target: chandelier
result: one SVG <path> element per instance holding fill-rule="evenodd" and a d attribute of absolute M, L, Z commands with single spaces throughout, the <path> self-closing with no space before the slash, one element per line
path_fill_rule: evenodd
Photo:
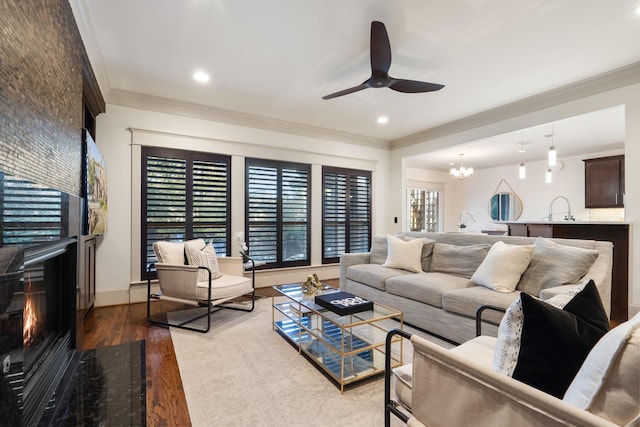
<path fill-rule="evenodd" d="M 464 166 L 463 163 L 463 158 L 464 154 L 460 154 L 460 164 L 459 168 L 454 168 L 456 167 L 451 168 L 450 172 L 451 176 L 459 180 L 463 180 L 469 177 L 473 174 L 473 168 L 469 168 Z"/>

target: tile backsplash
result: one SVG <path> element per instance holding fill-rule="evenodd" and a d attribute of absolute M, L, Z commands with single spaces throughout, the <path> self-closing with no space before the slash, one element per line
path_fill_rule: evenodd
<path fill-rule="evenodd" d="M 601 209 L 590 209 L 590 221 L 625 221 L 625 212 L 624 208 L 603 208 Z"/>

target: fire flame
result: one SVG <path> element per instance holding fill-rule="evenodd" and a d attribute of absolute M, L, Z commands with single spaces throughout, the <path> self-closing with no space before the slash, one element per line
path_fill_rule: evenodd
<path fill-rule="evenodd" d="M 35 338 L 37 333 L 37 320 L 36 311 L 33 306 L 32 298 L 30 298 L 30 292 L 26 292 L 25 295 L 26 300 L 23 315 L 23 342 L 26 348 Z M 31 291 L 31 281 L 29 275 L 28 280 L 28 290 Z"/>

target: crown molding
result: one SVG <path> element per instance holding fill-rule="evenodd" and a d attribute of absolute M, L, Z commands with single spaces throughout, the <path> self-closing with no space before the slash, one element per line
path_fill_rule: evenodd
<path fill-rule="evenodd" d="M 396 139 L 390 142 L 393 150 L 410 146 L 434 139 L 465 131 L 500 121 L 509 119 L 604 92 L 635 84 L 640 82 L 640 61 L 626 66 L 585 79 L 492 109 Z"/>
<path fill-rule="evenodd" d="M 385 150 L 391 150 L 390 141 L 351 134 L 290 122 L 282 121 L 244 113 L 213 107 L 128 91 L 112 89 L 107 98 L 107 103 L 127 107 L 163 113 L 236 125 L 321 139 L 327 139 L 374 148 Z"/>
<path fill-rule="evenodd" d="M 108 93 L 111 89 L 110 81 L 108 75 L 104 61 L 101 54 L 95 34 L 93 30 L 94 26 L 90 13 L 90 9 L 87 5 L 87 0 L 69 0 L 76 23 L 79 32 L 88 58 L 90 63 L 89 66 L 93 71 L 98 86 L 101 90 L 102 94 Z"/>

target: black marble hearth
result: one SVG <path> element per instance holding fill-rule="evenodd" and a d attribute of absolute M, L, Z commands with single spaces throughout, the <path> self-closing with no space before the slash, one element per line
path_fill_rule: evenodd
<path fill-rule="evenodd" d="M 40 422 L 39 427 L 54 426 L 146 426 L 146 380 L 145 347 L 144 340 L 136 342 L 101 348 L 77 353 L 56 394 L 60 396 L 53 411 L 48 411 Z"/>

